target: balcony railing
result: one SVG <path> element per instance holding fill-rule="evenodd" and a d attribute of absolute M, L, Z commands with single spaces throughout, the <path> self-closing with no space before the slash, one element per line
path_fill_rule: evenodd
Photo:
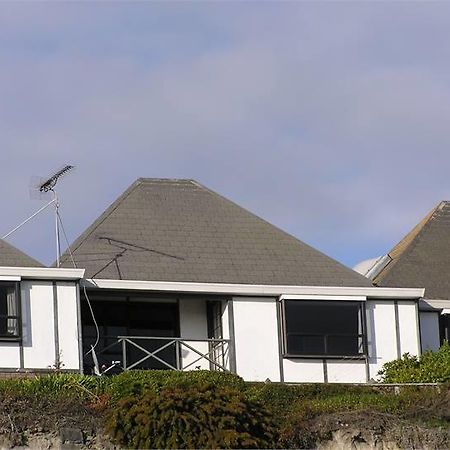
<path fill-rule="evenodd" d="M 230 371 L 230 339 L 196 339 L 168 337 L 118 336 L 107 340 L 114 340 L 110 344 L 93 352 L 94 362 L 94 371 L 101 374 L 113 371 L 125 371 L 135 369 L 152 369 L 156 368 L 180 371 L 190 370 L 199 368 L 220 371 Z"/>

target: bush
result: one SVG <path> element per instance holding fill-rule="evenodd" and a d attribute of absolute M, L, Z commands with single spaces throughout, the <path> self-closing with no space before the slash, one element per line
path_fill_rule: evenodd
<path fill-rule="evenodd" d="M 445 342 L 438 351 L 434 352 L 430 351 L 425 352 L 419 357 L 405 353 L 401 359 L 391 361 L 383 365 L 383 367 L 378 373 L 384 383 L 411 383 L 446 382 L 450 382 L 450 346 L 448 342 Z"/>
<path fill-rule="evenodd" d="M 203 370 L 184 372 L 161 370 L 133 371 L 123 372 L 110 378 L 110 381 L 106 388 L 106 392 L 110 395 L 114 402 L 122 398 L 134 395 L 140 395 L 148 391 L 159 393 L 163 388 L 170 387 L 176 387 L 185 388 L 202 383 L 208 383 L 217 387 L 228 386 L 243 390 L 245 386 L 244 380 L 240 377 L 234 374 L 215 371 L 209 371 Z"/>
<path fill-rule="evenodd" d="M 229 386 L 217 387 L 209 383 L 200 383 L 186 388 L 168 386 L 162 389 L 159 394 L 151 390 L 143 396 L 132 396 L 121 400 L 108 419 L 106 428 L 114 439 L 121 445 L 131 448 L 269 448 L 274 446 L 276 429 L 270 414 L 257 402 L 247 399 L 241 391 Z"/>

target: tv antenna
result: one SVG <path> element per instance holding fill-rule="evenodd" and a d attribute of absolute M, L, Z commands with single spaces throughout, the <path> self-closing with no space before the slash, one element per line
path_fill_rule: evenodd
<path fill-rule="evenodd" d="M 59 179 L 75 168 L 73 165 L 66 165 L 47 178 L 35 180 L 32 187 L 32 196 L 42 199 L 52 197 L 50 201 L 1 238 L 5 239 L 31 220 L 46 209 L 53 204 L 55 212 L 55 225 L 56 247 L 56 264 L 58 268 L 60 265 L 60 257 L 61 253 L 60 244 L 60 229 L 59 200 L 56 192 L 54 189 Z"/>

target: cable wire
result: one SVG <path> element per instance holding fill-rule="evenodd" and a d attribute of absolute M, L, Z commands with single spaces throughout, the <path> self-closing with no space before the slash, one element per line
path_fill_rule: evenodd
<path fill-rule="evenodd" d="M 86 300 L 93 320 L 96 332 L 96 339 L 95 343 L 85 354 L 85 356 L 94 351 L 99 342 L 100 336 L 99 329 L 88 294 L 85 285 L 83 285 L 83 289 L 84 295 Z M 56 212 L 57 216 L 60 223 L 64 238 L 66 242 L 70 257 L 75 269 L 77 266 L 71 249 L 59 211 Z"/>

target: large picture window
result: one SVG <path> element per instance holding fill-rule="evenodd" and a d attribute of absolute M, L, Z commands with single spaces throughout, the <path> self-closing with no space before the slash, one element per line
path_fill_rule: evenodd
<path fill-rule="evenodd" d="M 362 307 L 362 302 L 330 301 L 324 301 L 284 300 L 285 336 L 285 356 L 316 356 L 355 357 L 364 355 L 364 333 Z"/>
<path fill-rule="evenodd" d="M 20 316 L 19 309 L 18 288 L 18 284 L 14 283 L 0 283 L 0 339 L 9 338 L 20 338 Z"/>

